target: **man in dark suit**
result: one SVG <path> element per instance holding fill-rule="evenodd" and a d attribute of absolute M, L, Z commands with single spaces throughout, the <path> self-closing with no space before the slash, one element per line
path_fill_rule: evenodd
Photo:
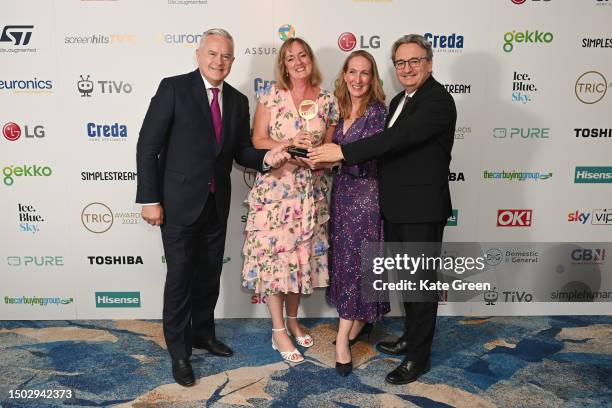
<path fill-rule="evenodd" d="M 331 162 L 342 160 L 349 165 L 377 158 L 381 207 L 385 222 L 386 242 L 441 242 L 446 221 L 452 212 L 448 178 L 456 119 L 456 110 L 453 98 L 431 75 L 433 55 L 431 45 L 423 36 L 413 34 L 401 37 L 392 47 L 392 58 L 398 80 L 405 89 L 391 100 L 387 129 L 372 137 L 341 146 L 329 144 L 313 149 L 309 155 L 315 162 Z M 385 353 L 406 356 L 400 366 L 387 375 L 386 380 L 393 384 L 405 384 L 413 381 L 430 369 L 430 351 L 435 329 L 438 301 L 423 302 L 404 302 L 405 314 L 405 332 L 397 341 L 379 343 L 376 348 Z"/>
<path fill-rule="evenodd" d="M 138 181 L 136 202 L 142 204 L 142 216 L 149 224 L 161 227 L 167 270 L 164 292 L 163 323 L 164 336 L 172 361 L 172 372 L 177 383 L 186 386 L 194 385 L 195 379 L 189 360 L 193 348 L 201 348 L 220 356 L 232 356 L 232 350 L 215 337 L 214 310 L 218 298 L 220 278 L 231 192 L 230 174 L 234 158 L 241 165 L 263 171 L 271 167 L 279 167 L 290 156 L 279 148 L 270 151 L 253 149 L 251 142 L 248 98 L 223 81 L 230 72 L 233 61 L 233 39 L 226 30 L 212 29 L 204 32 L 197 53 L 198 69 L 190 73 L 162 79 L 146 113 L 137 146 L 137 165 Z"/>

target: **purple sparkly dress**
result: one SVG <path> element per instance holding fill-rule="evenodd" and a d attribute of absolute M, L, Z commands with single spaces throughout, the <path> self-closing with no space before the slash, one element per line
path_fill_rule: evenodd
<path fill-rule="evenodd" d="M 331 196 L 330 241 L 330 277 L 331 283 L 327 293 L 327 299 L 330 304 L 335 305 L 341 318 L 349 320 L 363 320 L 369 322 L 381 321 L 382 316 L 391 310 L 388 302 L 365 302 L 361 294 L 361 281 L 362 277 L 360 249 L 363 241 L 378 242 L 383 241 L 383 228 L 379 200 L 376 160 L 351 166 L 343 166 L 334 177 Z M 333 142 L 342 145 L 368 137 L 383 130 L 385 125 L 386 111 L 384 104 L 376 102 L 370 104 L 364 114 L 352 124 L 345 134 L 343 128 L 343 119 L 340 119 L 333 136 Z"/>

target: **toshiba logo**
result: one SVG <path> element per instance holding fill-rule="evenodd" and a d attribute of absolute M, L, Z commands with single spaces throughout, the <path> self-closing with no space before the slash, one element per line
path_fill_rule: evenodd
<path fill-rule="evenodd" d="M 497 227 L 530 227 L 532 223 L 532 209 L 499 209 L 497 212 Z"/>

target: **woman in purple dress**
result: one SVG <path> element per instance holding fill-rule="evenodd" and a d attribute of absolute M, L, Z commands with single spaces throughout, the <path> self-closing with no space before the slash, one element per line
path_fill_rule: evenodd
<path fill-rule="evenodd" d="M 327 294 L 328 302 L 336 306 L 339 314 L 339 327 L 336 339 L 336 369 L 340 375 L 347 376 L 352 370 L 352 361 L 350 348 L 366 324 L 380 320 L 390 309 L 389 303 L 364 301 L 361 294 L 361 281 L 362 277 L 360 249 L 362 242 L 383 242 L 383 228 L 379 202 L 376 161 L 371 161 L 357 165 L 341 167 L 338 173 L 334 176 L 331 196 L 330 247 L 330 274 L 331 284 Z M 340 145 L 368 137 L 382 131 L 385 125 L 386 111 L 384 103 L 385 98 L 375 61 L 369 52 L 359 50 L 350 54 L 345 61 L 342 71 L 336 81 L 336 92 L 340 114 L 340 120 L 333 135 L 333 142 Z"/>

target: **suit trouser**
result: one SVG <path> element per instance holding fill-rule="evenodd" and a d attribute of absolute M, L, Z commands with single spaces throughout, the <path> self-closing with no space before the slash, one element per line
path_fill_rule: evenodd
<path fill-rule="evenodd" d="M 207 339 L 215 336 L 214 319 L 214 309 L 218 298 L 223 255 L 225 243 L 227 221 L 218 218 L 214 195 L 210 194 L 202 211 L 195 223 L 189 226 L 179 226 L 169 222 L 164 224 L 161 229 L 167 267 L 167 272 L 164 290 L 163 321 L 164 336 L 169 353 L 173 359 L 188 359 L 192 353 L 193 339 Z"/>
<path fill-rule="evenodd" d="M 408 359 L 417 363 L 425 362 L 429 358 L 435 330 L 438 302 L 404 302 L 405 316 L 405 330 L 401 340 L 407 341 L 408 347 L 406 355 Z M 393 223 L 385 221 L 385 241 L 390 242 L 442 242 L 443 233 L 446 222 L 420 223 Z"/>

